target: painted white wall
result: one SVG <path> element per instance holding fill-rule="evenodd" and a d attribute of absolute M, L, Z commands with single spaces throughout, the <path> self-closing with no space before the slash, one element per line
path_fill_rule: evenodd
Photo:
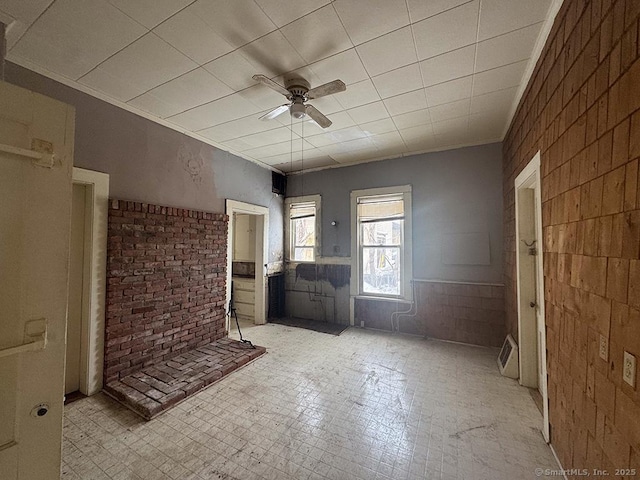
<path fill-rule="evenodd" d="M 255 262 L 256 227 L 256 216 L 245 214 L 235 214 L 233 260 L 236 261 L 251 262 Z"/>

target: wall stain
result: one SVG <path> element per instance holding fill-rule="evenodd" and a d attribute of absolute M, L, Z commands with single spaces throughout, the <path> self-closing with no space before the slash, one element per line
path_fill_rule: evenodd
<path fill-rule="evenodd" d="M 350 279 L 350 265 L 319 264 L 301 263 L 296 266 L 296 279 L 301 278 L 308 281 L 328 281 L 335 289 L 349 285 Z"/>

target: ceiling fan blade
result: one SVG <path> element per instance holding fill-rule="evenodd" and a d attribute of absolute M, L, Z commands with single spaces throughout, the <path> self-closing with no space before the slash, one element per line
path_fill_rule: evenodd
<path fill-rule="evenodd" d="M 280 115 L 286 111 L 289 110 L 290 105 L 286 104 L 277 107 L 271 111 L 259 117 L 259 119 L 265 121 L 273 119 Z"/>
<path fill-rule="evenodd" d="M 280 93 L 286 97 L 290 97 L 290 92 L 285 88 L 264 75 L 257 74 L 252 77 L 255 81 L 259 82 Z"/>
<path fill-rule="evenodd" d="M 306 105 L 306 114 L 322 128 L 327 128 L 332 125 L 332 122 L 323 114 L 312 105 Z"/>
<path fill-rule="evenodd" d="M 346 86 L 344 82 L 340 80 L 334 80 L 334 81 L 321 85 L 312 89 L 307 92 L 307 97 L 310 99 L 314 99 L 344 91 L 346 90 Z"/>

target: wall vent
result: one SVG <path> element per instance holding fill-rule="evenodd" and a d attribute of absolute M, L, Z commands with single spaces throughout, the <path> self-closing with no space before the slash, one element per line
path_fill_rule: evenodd
<path fill-rule="evenodd" d="M 517 379 L 519 375 L 518 354 L 518 346 L 511 335 L 507 335 L 499 354 L 497 361 L 501 375 L 511 378 Z"/>
<path fill-rule="evenodd" d="M 286 193 L 286 177 L 283 175 L 276 172 L 272 172 L 272 192 L 284 196 Z"/>

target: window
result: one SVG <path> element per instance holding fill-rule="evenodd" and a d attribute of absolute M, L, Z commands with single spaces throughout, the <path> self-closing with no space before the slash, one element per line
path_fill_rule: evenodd
<path fill-rule="evenodd" d="M 286 206 L 286 219 L 287 217 L 286 233 L 288 240 L 288 246 L 287 257 L 290 261 L 297 262 L 314 262 L 317 254 L 319 253 L 319 221 L 320 199 L 319 195 L 296 197 L 289 198 L 285 200 Z"/>
<path fill-rule="evenodd" d="M 411 275 L 411 237 L 410 186 L 367 190 L 352 192 L 352 212 L 356 214 L 353 226 L 357 255 L 357 295 L 373 296 L 404 297 L 411 292 L 407 287 Z"/>

